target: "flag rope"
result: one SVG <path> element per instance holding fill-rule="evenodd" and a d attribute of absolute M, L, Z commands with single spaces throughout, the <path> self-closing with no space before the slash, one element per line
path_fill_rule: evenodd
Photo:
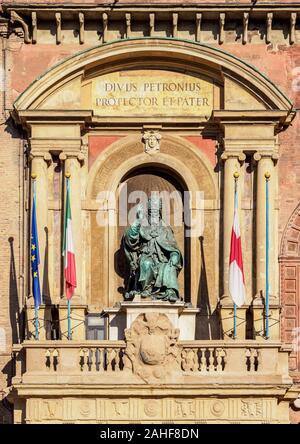
<path fill-rule="evenodd" d="M 72 339 L 71 324 L 71 299 L 68 299 L 68 339 L 70 340 Z"/>
<path fill-rule="evenodd" d="M 37 304 L 35 299 L 34 297 L 35 313 L 35 340 L 39 340 L 39 304 Z M 36 202 L 36 177 L 38 177 L 34 174 L 31 175 L 33 182 L 32 181 L 33 186 L 33 201 Z M 34 210 L 36 211 L 35 207 Z M 33 212 L 33 207 L 32 210 Z"/>

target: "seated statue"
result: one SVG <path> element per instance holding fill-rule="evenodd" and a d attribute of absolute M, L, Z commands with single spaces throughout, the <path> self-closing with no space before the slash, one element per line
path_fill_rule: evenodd
<path fill-rule="evenodd" d="M 130 266 L 130 275 L 125 295 L 125 299 L 132 299 L 137 295 L 146 298 L 166 300 L 173 302 L 180 299 L 178 288 L 178 284 L 177 277 L 182 267 L 183 262 L 182 255 L 177 245 L 172 229 L 162 221 L 162 201 L 156 196 L 152 196 L 148 201 L 148 212 L 147 217 L 148 223 L 142 223 L 144 220 L 144 211 L 141 205 L 137 208 L 137 217 L 134 223 L 125 231 L 122 241 L 123 247 Z"/>

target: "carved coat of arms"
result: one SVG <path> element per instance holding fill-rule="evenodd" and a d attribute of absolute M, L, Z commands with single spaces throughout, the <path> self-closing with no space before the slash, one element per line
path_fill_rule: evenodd
<path fill-rule="evenodd" d="M 179 369 L 178 359 L 179 353 L 177 344 L 179 335 L 179 329 L 174 329 L 171 323 L 166 315 L 159 313 L 143 313 L 138 316 L 129 329 L 125 329 L 125 334 L 127 346 L 125 352 L 125 356 L 124 363 L 125 369 L 130 370 L 147 382 L 156 382 L 165 378 L 173 372 Z"/>

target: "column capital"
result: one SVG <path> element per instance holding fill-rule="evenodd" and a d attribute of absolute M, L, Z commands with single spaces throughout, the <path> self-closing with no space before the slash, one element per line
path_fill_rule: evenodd
<path fill-rule="evenodd" d="M 261 152 L 255 152 L 253 155 L 253 160 L 257 162 L 264 158 L 265 159 L 271 159 L 275 163 L 277 162 L 279 158 L 279 154 L 275 152 L 263 151 L 259 151 Z"/>
<path fill-rule="evenodd" d="M 29 159 L 31 162 L 35 159 L 42 159 L 47 163 L 47 167 L 48 165 L 49 167 L 52 162 L 52 158 L 50 153 L 48 151 L 47 153 L 43 152 L 31 151 L 29 155 Z"/>
<path fill-rule="evenodd" d="M 85 158 L 84 154 L 81 152 L 62 152 L 59 154 L 59 158 L 61 161 L 65 161 L 71 159 L 77 159 L 77 160 L 81 165 L 84 164 Z"/>
<path fill-rule="evenodd" d="M 221 159 L 224 161 L 228 160 L 229 158 L 233 158 L 239 160 L 240 162 L 244 162 L 246 158 L 246 155 L 242 152 L 228 151 L 224 151 L 221 155 Z"/>

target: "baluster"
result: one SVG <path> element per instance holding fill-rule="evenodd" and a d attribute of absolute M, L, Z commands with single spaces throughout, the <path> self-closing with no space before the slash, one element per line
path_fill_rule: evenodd
<path fill-rule="evenodd" d="M 222 354 L 222 349 L 218 348 L 216 350 L 216 360 L 217 364 L 216 367 L 216 371 L 218 372 L 222 371 L 222 357 L 221 352 Z"/>
<path fill-rule="evenodd" d="M 104 371 L 105 364 L 104 359 L 105 359 L 104 356 L 104 349 L 100 348 L 98 348 L 98 365 L 99 371 Z"/>
<path fill-rule="evenodd" d="M 115 370 L 116 372 L 120 371 L 120 350 L 121 349 L 117 348 L 115 350 Z"/>
<path fill-rule="evenodd" d="M 123 370 L 124 368 L 124 361 L 123 361 L 125 353 L 125 349 L 123 348 L 121 349 L 120 350 L 120 370 Z"/>
<path fill-rule="evenodd" d="M 112 350 L 111 348 L 107 348 L 107 371 L 112 371 L 112 357 L 111 359 L 112 354 Z"/>
<path fill-rule="evenodd" d="M 47 349 L 45 353 L 45 365 L 47 370 L 50 371 L 51 363 L 51 353 L 50 349 Z"/>
<path fill-rule="evenodd" d="M 202 348 L 200 349 L 201 351 L 200 368 L 200 371 L 205 371 L 207 370 L 206 355 L 206 348 Z"/>
<path fill-rule="evenodd" d="M 251 367 L 251 363 L 250 359 L 251 353 L 250 349 L 246 349 L 245 353 L 246 361 L 246 370 L 249 371 L 250 371 Z"/>
<path fill-rule="evenodd" d="M 209 351 L 209 371 L 213 371 L 215 370 L 214 363 L 214 358 L 215 360 L 214 353 L 214 348 L 210 348 L 208 349 Z"/>
<path fill-rule="evenodd" d="M 97 346 L 95 349 L 95 371 L 99 371 L 100 369 L 100 350 Z"/>
<path fill-rule="evenodd" d="M 87 370 L 90 371 L 91 371 L 92 365 L 92 356 L 91 352 L 92 353 L 90 348 L 87 349 L 87 355 L 86 353 L 87 359 Z"/>
<path fill-rule="evenodd" d="M 198 371 L 199 369 L 198 352 L 198 348 L 194 348 L 193 351 L 194 363 L 193 367 L 193 371 Z"/>
<path fill-rule="evenodd" d="M 261 360 L 260 359 L 260 353 L 257 349 L 256 352 L 256 371 L 258 371 Z"/>
<path fill-rule="evenodd" d="M 252 349 L 253 363 L 253 367 L 252 371 L 256 371 L 258 370 L 259 358 L 259 354 L 257 349 Z"/>
<path fill-rule="evenodd" d="M 221 349 L 222 365 L 223 363 L 222 370 L 223 371 L 224 371 L 227 363 L 227 355 L 226 350 L 222 349 Z"/>
<path fill-rule="evenodd" d="M 250 351 L 250 370 L 252 373 L 255 369 L 255 349 L 251 348 Z"/>
<path fill-rule="evenodd" d="M 84 370 L 89 370 L 89 351 L 88 349 L 84 349 L 83 351 L 84 357 Z"/>
<path fill-rule="evenodd" d="M 182 371 L 186 371 L 186 363 L 187 353 L 185 349 L 182 349 L 181 354 L 181 368 L 184 370 Z"/>
<path fill-rule="evenodd" d="M 57 349 L 54 349 L 52 354 L 52 358 L 53 370 L 56 371 L 57 371 L 58 362 L 60 361 L 58 361 L 59 355 L 59 353 Z"/>
<path fill-rule="evenodd" d="M 85 358 L 84 350 L 81 347 L 79 354 L 79 360 L 80 370 L 82 371 L 84 370 Z"/>
<path fill-rule="evenodd" d="M 116 351 L 115 349 L 111 349 L 110 359 L 111 363 L 111 370 L 114 371 L 116 370 Z"/>
<path fill-rule="evenodd" d="M 92 348 L 90 349 L 91 361 L 91 371 L 97 371 L 97 350 L 96 348 Z"/>

